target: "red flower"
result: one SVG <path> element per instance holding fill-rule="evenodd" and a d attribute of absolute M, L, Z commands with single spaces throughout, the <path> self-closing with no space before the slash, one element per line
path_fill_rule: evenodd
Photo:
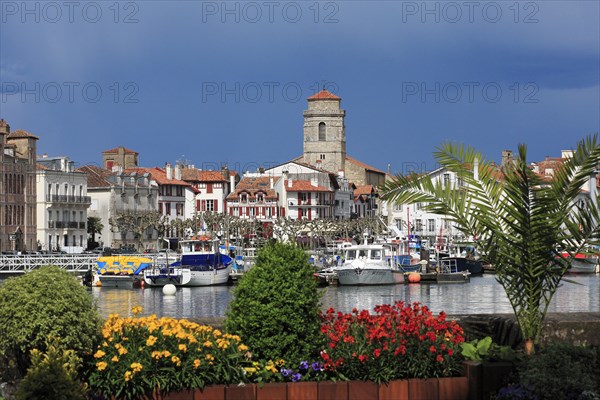
<path fill-rule="evenodd" d="M 441 363 L 441 362 L 445 361 L 444 360 L 441 354 L 438 354 L 436 358 L 436 361 Z"/>
<path fill-rule="evenodd" d="M 379 358 L 381 353 L 381 350 L 379 349 L 375 349 L 373 353 L 376 358 Z"/>
<path fill-rule="evenodd" d="M 430 352 L 435 353 L 436 353 L 437 349 L 436 351 L 435 345 L 434 347 L 433 345 L 429 348 Z"/>
<path fill-rule="evenodd" d="M 361 355 L 357 358 L 359 358 L 359 361 L 363 362 L 363 363 L 367 361 L 368 360 L 368 356 L 364 355 Z"/>

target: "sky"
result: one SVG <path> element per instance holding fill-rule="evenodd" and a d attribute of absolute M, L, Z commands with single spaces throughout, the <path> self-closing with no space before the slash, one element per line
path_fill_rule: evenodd
<path fill-rule="evenodd" d="M 101 152 L 121 145 L 138 152 L 141 166 L 150 167 L 183 161 L 204 169 L 215 169 L 225 164 L 241 172 L 282 163 L 303 154 L 303 115 L 308 97 L 325 87 L 343 99 L 348 155 L 375 167 L 393 173 L 435 169 L 434 150 L 446 141 L 469 145 L 482 152 L 487 159 L 500 161 L 502 149 L 515 150 L 520 143 L 527 144 L 530 161 L 560 156 L 560 150 L 573 148 L 579 140 L 600 130 L 600 2 L 596 1 L 318 1 L 14 1 L 0 0 L 0 114 L 14 130 L 23 129 L 39 137 L 38 154 L 69 157 L 78 165 L 101 164 Z"/>

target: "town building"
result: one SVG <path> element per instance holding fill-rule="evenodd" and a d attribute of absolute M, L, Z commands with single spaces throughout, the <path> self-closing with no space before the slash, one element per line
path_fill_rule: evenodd
<path fill-rule="evenodd" d="M 158 197 L 157 201 L 159 214 L 165 217 L 165 222 L 170 223 L 175 220 L 184 220 L 193 216 L 196 211 L 195 204 L 195 190 L 186 182 L 182 180 L 182 168 L 178 163 L 174 169 L 170 163 L 166 163 L 164 169 L 156 167 L 148 168 L 141 167 L 124 169 L 126 174 L 136 173 L 139 175 L 147 175 L 151 181 L 151 185 L 158 189 Z M 165 238 L 177 238 L 183 236 L 183 232 L 178 232 L 175 227 L 171 225 L 165 233 Z"/>
<path fill-rule="evenodd" d="M 87 175 L 82 172 L 75 171 L 73 163 L 68 157 L 50 157 L 44 156 L 37 161 L 37 235 L 39 250 L 56 251 L 60 250 L 69 253 L 80 253 L 87 248 L 87 211 L 91 203 L 91 199 L 87 194 Z"/>
<path fill-rule="evenodd" d="M 195 199 L 195 210 L 198 212 L 208 212 L 225 213 L 227 206 L 226 198 L 235 187 L 240 178 L 236 172 L 224 167 L 220 171 L 202 170 L 196 168 L 192 165 L 183 165 L 181 172 L 182 180 L 189 184 L 196 190 Z"/>
<path fill-rule="evenodd" d="M 256 176 L 248 175 L 244 175 L 233 191 L 226 197 L 226 211 L 229 215 L 243 219 L 257 220 L 267 222 L 272 222 L 280 216 L 285 216 L 285 210 L 281 205 L 279 201 L 279 196 L 275 189 L 275 184 L 279 182 L 280 177 L 268 176 L 263 174 Z"/>
<path fill-rule="evenodd" d="M 100 219 L 103 226 L 102 232 L 96 239 L 102 247 L 111 247 L 115 248 L 132 245 L 141 250 L 148 248 L 157 248 L 158 232 L 153 228 L 146 229 L 142 232 L 132 232 L 135 228 L 121 230 L 116 226 L 110 224 L 120 215 L 125 215 L 142 218 L 150 213 L 158 212 L 158 186 L 153 183 L 149 173 L 139 174 L 135 171 L 130 173 L 114 172 L 94 166 L 83 166 L 76 170 L 87 174 L 88 184 L 88 194 L 92 200 L 88 212 L 88 216 L 92 216 Z"/>
<path fill-rule="evenodd" d="M 37 227 L 36 220 L 36 186 L 35 182 L 36 172 L 37 143 L 38 137 L 23 130 L 11 131 L 9 125 L 4 119 L 0 119 L 0 251 L 7 252 L 19 252 L 37 250 L 36 231 Z"/>

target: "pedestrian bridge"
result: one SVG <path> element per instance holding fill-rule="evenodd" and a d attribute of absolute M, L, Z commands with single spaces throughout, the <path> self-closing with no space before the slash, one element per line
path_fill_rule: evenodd
<path fill-rule="evenodd" d="M 96 269 L 96 261 L 100 255 L 96 254 L 58 254 L 54 255 L 0 255 L 0 278 L 4 275 L 14 275 L 27 272 L 40 267 L 50 265 L 57 266 L 68 271 L 82 274 L 91 269 Z"/>

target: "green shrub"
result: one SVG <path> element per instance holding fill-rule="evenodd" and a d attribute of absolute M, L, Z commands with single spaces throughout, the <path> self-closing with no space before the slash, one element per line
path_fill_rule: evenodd
<path fill-rule="evenodd" d="M 309 264 L 307 255 L 295 245 L 276 243 L 264 246 L 257 256 L 256 265 L 245 274 L 234 291 L 234 297 L 229 306 L 226 322 L 227 331 L 239 334 L 259 358 L 276 360 L 283 358 L 287 365 L 294 365 L 306 359 L 317 359 L 324 342 L 320 332 L 319 297 L 314 276 L 315 268 Z"/>
<path fill-rule="evenodd" d="M 491 336 L 480 339 L 476 339 L 470 342 L 463 342 L 461 345 L 461 354 L 466 360 L 477 361 L 515 361 L 519 358 L 517 354 L 510 346 L 505 346 L 499 345 L 493 342 Z"/>
<path fill-rule="evenodd" d="M 598 350 L 593 348 L 577 346 L 564 343 L 547 344 L 538 354 L 526 359 L 519 371 L 521 384 L 531 387 L 540 400 L 549 399 L 578 399 L 584 392 L 588 392 L 586 396 L 591 392 L 599 393 L 600 387 L 600 381 L 598 375 Z"/>
<path fill-rule="evenodd" d="M 31 365 L 24 379 L 20 382 L 17 393 L 17 400 L 44 400 L 85 399 L 85 394 L 84 388 L 78 378 L 77 371 L 81 364 L 81 359 L 77 356 L 73 350 L 65 350 L 60 343 L 59 339 L 55 338 L 49 340 L 46 346 L 47 351 L 44 353 L 36 349 L 31 351 Z"/>
<path fill-rule="evenodd" d="M 31 350 L 37 349 L 45 353 L 47 336 L 60 337 L 65 348 L 74 350 L 79 357 L 89 354 L 97 341 L 101 322 L 94 305 L 92 298 L 78 280 L 67 272 L 57 267 L 43 267 L 24 275 L 6 280 L 0 287 L 0 360 L 4 367 L 1 373 L 9 379 L 23 377 L 30 365 L 29 355 Z"/>

